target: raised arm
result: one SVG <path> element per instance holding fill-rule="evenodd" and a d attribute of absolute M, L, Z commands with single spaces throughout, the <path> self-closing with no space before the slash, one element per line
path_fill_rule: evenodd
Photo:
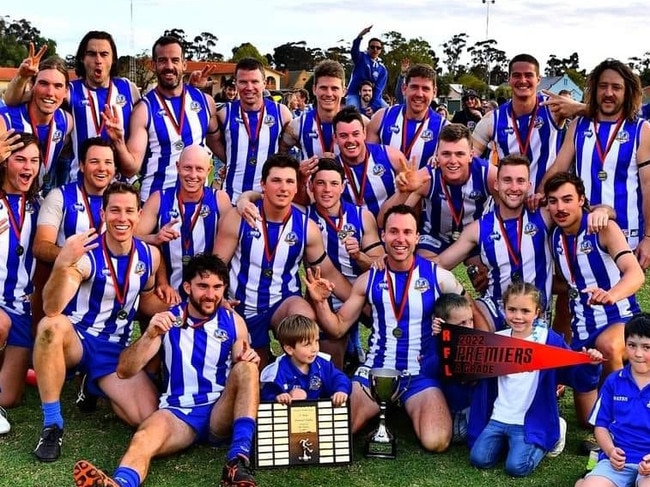
<path fill-rule="evenodd" d="M 471 223 L 464 228 L 458 240 L 437 256 L 437 262 L 443 269 L 452 270 L 469 256 L 474 248 L 478 244 L 479 232 L 479 222 L 478 220 Z"/>
<path fill-rule="evenodd" d="M 127 379 L 135 375 L 144 368 L 151 359 L 157 354 L 161 347 L 163 335 L 171 329 L 177 318 L 169 310 L 156 314 L 152 317 L 144 333 L 132 344 L 121 353 L 116 373 L 119 378 L 123 379 Z"/>

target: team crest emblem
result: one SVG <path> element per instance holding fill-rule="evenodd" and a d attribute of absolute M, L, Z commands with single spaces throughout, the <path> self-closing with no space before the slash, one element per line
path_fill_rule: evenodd
<path fill-rule="evenodd" d="M 210 207 L 209 206 L 204 204 L 201 207 L 199 214 L 202 218 L 205 218 L 210 215 L 211 211 Z"/>
<path fill-rule="evenodd" d="M 26 202 L 25 205 L 25 212 L 31 214 L 33 214 L 35 210 L 34 205 L 30 202 Z"/>
<path fill-rule="evenodd" d="M 378 283 L 377 284 L 377 289 L 381 291 L 389 290 L 388 289 L 388 285 L 387 281 L 382 281 Z"/>
<path fill-rule="evenodd" d="M 295 245 L 297 242 L 298 238 L 295 232 L 292 231 L 286 234 L 285 241 L 286 243 L 291 246 Z"/>
<path fill-rule="evenodd" d="M 398 134 L 400 131 L 400 127 L 397 125 L 392 125 L 389 127 L 389 131 L 394 134 Z"/>
<path fill-rule="evenodd" d="M 264 117 L 264 124 L 268 126 L 270 126 L 274 125 L 276 121 L 275 117 L 271 115 L 268 115 Z"/>
<path fill-rule="evenodd" d="M 542 119 L 543 118 L 539 116 L 535 118 L 534 128 L 539 128 L 543 126 L 544 124 L 544 120 Z"/>
<path fill-rule="evenodd" d="M 501 236 L 499 232 L 493 232 L 493 233 L 489 235 L 489 239 L 493 241 L 497 241 L 501 239 Z"/>
<path fill-rule="evenodd" d="M 527 223 L 524 228 L 524 234 L 528 235 L 533 236 L 538 232 L 538 228 L 535 224 L 531 223 Z"/>
<path fill-rule="evenodd" d="M 325 231 L 325 226 L 321 220 L 320 219 L 316 221 L 316 223 L 321 233 Z"/>
<path fill-rule="evenodd" d="M 115 104 L 122 107 L 123 106 L 125 106 L 127 101 L 125 96 L 121 94 L 116 95 Z"/>
<path fill-rule="evenodd" d="M 621 130 L 617 135 L 615 140 L 619 142 L 620 143 L 624 143 L 629 142 L 630 138 L 629 133 L 625 130 Z"/>
<path fill-rule="evenodd" d="M 420 138 L 426 142 L 433 140 L 433 133 L 431 130 L 427 129 L 423 131 L 420 137 Z"/>
<path fill-rule="evenodd" d="M 474 190 L 470 192 L 468 196 L 468 199 L 475 201 L 481 199 L 482 195 L 480 191 Z"/>
<path fill-rule="evenodd" d="M 227 331 L 217 328 L 214 332 L 214 336 L 217 340 L 221 342 L 225 342 L 228 338 L 228 334 Z"/>
<path fill-rule="evenodd" d="M 425 279 L 420 278 L 416 280 L 414 287 L 414 289 L 422 293 L 423 293 L 430 289 L 430 285 L 428 281 Z"/>
<path fill-rule="evenodd" d="M 381 177 L 385 172 L 385 167 L 379 164 L 376 164 L 373 166 L 372 173 L 375 176 Z"/>
<path fill-rule="evenodd" d="M 583 137 L 587 138 L 591 138 L 593 135 L 593 131 L 589 128 L 590 129 L 586 129 L 583 133 Z"/>
<path fill-rule="evenodd" d="M 318 137 L 318 133 L 314 131 L 312 131 L 308 133 L 308 137 L 312 139 L 317 139 Z"/>
<path fill-rule="evenodd" d="M 558 245 L 555 249 L 558 255 L 563 255 L 564 253 L 563 247 L 560 245 Z"/>
<path fill-rule="evenodd" d="M 244 123 L 242 118 L 240 116 L 236 116 L 235 118 L 235 122 L 240 123 Z"/>
<path fill-rule="evenodd" d="M 109 276 L 111 273 L 110 269 L 108 267 L 104 267 L 101 272 L 102 276 Z"/>
<path fill-rule="evenodd" d="M 593 247 L 590 241 L 585 241 L 583 240 L 580 245 L 580 251 L 585 254 L 589 254 L 593 249 Z"/>
<path fill-rule="evenodd" d="M 507 135 L 512 135 L 514 132 L 513 128 L 509 127 L 508 127 L 504 129 L 504 133 Z"/>
<path fill-rule="evenodd" d="M 320 390 L 322 386 L 322 381 L 320 377 L 316 375 L 310 377 L 309 388 L 309 390 Z"/>
<path fill-rule="evenodd" d="M 83 107 L 90 106 L 90 104 L 89 100 L 84 98 L 85 99 L 80 100 L 79 102 L 79 106 Z"/>
<path fill-rule="evenodd" d="M 342 231 L 346 232 L 347 235 L 350 236 L 354 235 L 356 233 L 356 229 L 354 226 L 354 225 L 348 223 L 348 224 L 343 225 L 342 230 Z"/>
<path fill-rule="evenodd" d="M 180 215 L 178 210 L 174 208 L 168 212 L 168 216 L 172 219 L 178 218 Z"/>
<path fill-rule="evenodd" d="M 61 130 L 57 130 L 53 133 L 52 138 L 52 142 L 56 143 L 60 142 L 63 138 L 63 133 Z"/>
<path fill-rule="evenodd" d="M 164 109 L 160 109 L 156 114 L 156 116 L 161 117 L 166 117 L 167 115 Z"/>
<path fill-rule="evenodd" d="M 257 228 L 253 228 L 248 232 L 248 236 L 253 238 L 257 239 L 261 237 L 261 233 Z"/>
<path fill-rule="evenodd" d="M 72 208 L 74 211 L 82 213 L 85 212 L 85 206 L 81 203 L 77 202 L 72 205 Z"/>
<path fill-rule="evenodd" d="M 201 111 L 201 105 L 196 101 L 192 101 L 190 104 L 190 110 L 194 112 L 198 112 Z"/>
<path fill-rule="evenodd" d="M 140 261 L 139 260 L 136 264 L 134 271 L 135 274 L 140 276 L 144 274 L 146 270 L 146 267 L 144 262 Z"/>

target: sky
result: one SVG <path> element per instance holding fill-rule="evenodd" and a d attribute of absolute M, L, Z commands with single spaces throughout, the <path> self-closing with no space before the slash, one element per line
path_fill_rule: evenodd
<path fill-rule="evenodd" d="M 494 0 L 493 4 L 480 0 L 244 0 L 226 2 L 222 0 L 89 0 L 83 2 L 75 0 L 3 2 L 2 14 L 15 20 L 25 18 L 46 37 L 56 40 L 61 57 L 75 52 L 79 41 L 88 30 L 106 30 L 115 37 L 119 55 L 136 54 L 151 48 L 153 41 L 167 29 L 184 29 L 189 39 L 205 31 L 214 34 L 219 40 L 216 50 L 228 58 L 235 46 L 250 41 L 262 54 L 273 53 L 273 48 L 287 42 L 305 41 L 308 48 L 328 48 L 352 41 L 363 28 L 372 24 L 372 31 L 365 39 L 391 31 L 398 31 L 407 39 L 422 37 L 443 61 L 442 45 L 456 34 L 468 33 L 470 45 L 486 39 L 486 32 L 509 57 L 524 52 L 534 55 L 543 67 L 550 54 L 566 59 L 574 52 L 578 52 L 581 68 L 589 70 L 606 58 L 616 58 L 625 61 L 634 56 L 642 57 L 650 49 L 650 45 L 644 42 L 648 19 L 647 1 L 632 0 Z"/>

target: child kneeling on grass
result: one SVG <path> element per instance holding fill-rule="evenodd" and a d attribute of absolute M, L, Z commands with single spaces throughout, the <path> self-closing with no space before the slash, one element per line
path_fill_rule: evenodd
<path fill-rule="evenodd" d="M 333 365 L 326 354 L 319 353 L 319 328 L 316 322 L 306 317 L 298 315 L 291 315 L 282 320 L 277 328 L 276 335 L 285 353 L 274 362 L 263 369 L 261 376 L 262 388 L 261 397 L 262 401 L 276 401 L 283 404 L 289 404 L 294 400 L 312 400 L 331 398 L 333 405 L 337 407 L 343 405 L 347 400 L 352 388 L 350 379 Z"/>
<path fill-rule="evenodd" d="M 597 387 L 601 367 L 602 353 L 590 348 L 587 352 L 593 364 L 517 373 L 478 381 L 473 392 L 468 429 L 468 442 L 470 446 L 470 463 L 475 467 L 484 469 L 493 467 L 500 459 L 507 447 L 505 466 L 506 473 L 515 477 L 529 476 L 539 464 L 545 455 L 553 456 L 564 448 L 564 436 L 566 432 L 566 421 L 560 420 L 556 392 L 558 382 L 568 385 L 579 391 L 590 391 Z M 541 292 L 532 284 L 520 282 L 511 284 L 503 295 L 503 303 L 508 329 L 497 332 L 498 334 L 568 349 L 562 336 L 543 326 L 534 326 L 541 309 Z"/>
<path fill-rule="evenodd" d="M 583 478 L 577 481 L 575 487 L 650 487 L 650 313 L 638 313 L 625 324 L 624 333 L 626 351 L 629 363 L 622 369 L 614 372 L 607 377 L 600 390 L 598 399 L 588 420 L 595 428 L 594 434 L 601 450 L 596 467 Z"/>

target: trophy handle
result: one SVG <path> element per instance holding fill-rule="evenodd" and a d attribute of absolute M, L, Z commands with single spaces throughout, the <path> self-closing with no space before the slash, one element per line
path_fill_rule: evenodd
<path fill-rule="evenodd" d="M 412 376 L 408 370 L 403 370 L 399 377 L 399 383 L 397 389 L 395 393 L 391 399 L 393 402 L 397 402 L 407 390 L 410 384 Z M 401 385 L 402 381 L 407 377 L 407 383 L 403 388 Z"/>

